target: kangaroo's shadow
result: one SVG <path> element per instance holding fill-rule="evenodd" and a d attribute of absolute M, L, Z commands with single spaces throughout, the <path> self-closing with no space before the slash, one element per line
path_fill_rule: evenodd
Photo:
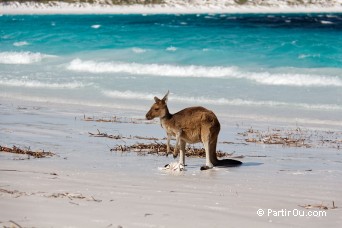
<path fill-rule="evenodd" d="M 262 165 L 265 163 L 255 162 L 243 162 L 237 165 L 225 165 L 217 166 L 215 167 L 222 168 L 239 168 L 243 167 L 258 166 Z"/>
<path fill-rule="evenodd" d="M 247 167 L 252 166 L 259 166 L 264 164 L 265 163 L 255 162 L 243 162 L 240 167 L 247 166 Z"/>

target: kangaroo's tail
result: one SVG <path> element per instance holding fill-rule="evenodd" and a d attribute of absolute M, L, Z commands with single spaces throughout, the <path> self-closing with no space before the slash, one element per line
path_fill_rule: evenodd
<path fill-rule="evenodd" d="M 240 161 L 232 159 L 223 159 L 221 160 L 217 160 L 216 164 L 213 166 L 220 167 L 234 167 L 242 165 L 243 163 Z"/>

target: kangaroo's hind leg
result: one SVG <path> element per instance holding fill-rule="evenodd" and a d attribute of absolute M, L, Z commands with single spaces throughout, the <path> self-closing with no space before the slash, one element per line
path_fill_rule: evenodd
<path fill-rule="evenodd" d="M 181 139 L 180 142 L 180 146 L 179 144 L 180 148 L 180 158 L 179 163 L 183 165 L 185 165 L 185 151 L 186 143 L 185 141 Z"/>
<path fill-rule="evenodd" d="M 173 153 L 173 157 L 176 158 L 178 155 L 180 147 L 180 144 L 182 131 L 181 128 L 176 134 L 176 141 Z"/>
<path fill-rule="evenodd" d="M 171 134 L 167 133 L 167 141 L 166 148 L 167 146 L 166 151 L 166 157 L 168 157 L 168 154 L 171 153 L 170 148 L 170 146 Z"/>
<path fill-rule="evenodd" d="M 205 148 L 206 156 L 206 165 L 201 167 L 201 170 L 205 170 L 213 168 L 213 165 L 211 161 L 210 152 L 210 141 L 208 140 L 204 142 L 203 143 Z"/>

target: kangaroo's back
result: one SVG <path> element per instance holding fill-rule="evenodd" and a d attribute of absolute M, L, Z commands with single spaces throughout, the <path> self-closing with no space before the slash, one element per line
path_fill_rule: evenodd
<path fill-rule="evenodd" d="M 172 124 L 174 129 L 182 129 L 183 133 L 182 134 L 182 138 L 188 143 L 193 143 L 202 142 L 208 140 L 209 134 L 211 138 L 218 135 L 220 130 L 220 124 L 215 114 L 211 111 L 203 107 L 189 107 L 178 112 L 173 115 L 169 122 L 170 126 Z"/>

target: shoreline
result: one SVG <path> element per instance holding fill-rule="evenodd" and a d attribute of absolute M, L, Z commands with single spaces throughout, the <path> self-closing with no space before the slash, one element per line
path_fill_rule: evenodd
<path fill-rule="evenodd" d="M 317 13 L 342 13 L 342 6 L 327 7 L 317 6 L 252 6 L 232 6 L 208 5 L 179 5 L 175 4 L 173 5 L 169 4 L 155 5 L 132 5 L 126 6 L 90 4 L 75 4 L 59 3 L 58 5 L 38 4 L 40 3 L 32 4 L 17 4 L 13 3 L 11 4 L 0 4 L 2 9 L 1 10 L 0 15 L 26 15 L 45 14 L 49 15 L 56 14 L 132 14 L 272 14 L 284 14 Z"/>
<path fill-rule="evenodd" d="M 110 118 L 113 116 L 126 120 L 131 119 L 140 122 L 146 122 L 145 118 L 145 114 L 148 110 L 150 104 L 146 105 L 146 109 L 134 109 L 133 106 L 128 106 L 124 107 L 120 105 L 105 106 L 103 105 L 87 105 L 74 102 L 66 103 L 59 103 L 55 101 L 25 99 L 6 96 L 0 96 L 0 100 L 4 99 L 3 103 L 0 103 L 0 107 L 7 107 L 16 105 L 18 109 L 31 109 L 28 107 L 44 107 L 44 110 L 49 110 L 49 115 L 54 112 L 62 114 L 67 113 L 76 118 L 83 118 L 83 115 L 89 116 L 95 118 Z M 294 128 L 301 127 L 316 130 L 329 130 L 334 131 L 339 130 L 342 125 L 339 121 L 335 120 L 321 119 L 313 117 L 301 117 L 293 118 L 290 116 L 273 116 L 270 114 L 266 115 L 262 114 L 244 113 L 243 111 L 228 113 L 216 109 L 215 111 L 219 118 L 221 124 L 227 126 L 233 126 L 237 125 L 246 126 L 252 126 L 264 129 L 271 127 L 269 126 L 278 127 L 289 127 Z M 172 111 L 175 112 L 192 105 L 184 106 L 179 106 L 174 105 Z M 149 123 L 158 124 L 159 120 L 155 119 Z"/>

